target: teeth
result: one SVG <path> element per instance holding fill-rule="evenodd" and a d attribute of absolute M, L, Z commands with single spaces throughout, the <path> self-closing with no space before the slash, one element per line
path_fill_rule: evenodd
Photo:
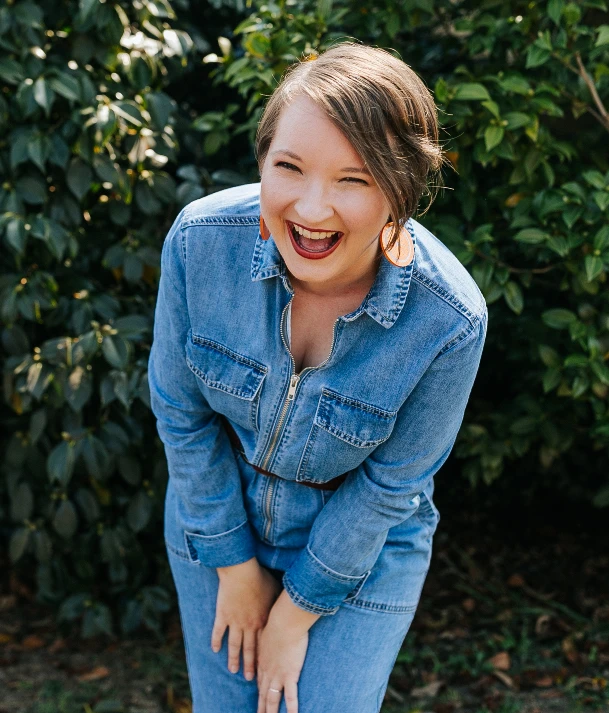
<path fill-rule="evenodd" d="M 294 231 L 300 235 L 308 239 L 319 240 L 327 238 L 335 234 L 332 232 L 312 232 L 293 224 Z"/>

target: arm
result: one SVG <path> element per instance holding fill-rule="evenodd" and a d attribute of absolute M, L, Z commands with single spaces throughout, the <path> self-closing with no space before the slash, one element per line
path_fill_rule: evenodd
<path fill-rule="evenodd" d="M 417 510 L 420 494 L 446 460 L 455 442 L 478 368 L 486 335 L 487 313 L 486 308 L 478 322 L 465 330 L 456 344 L 447 345 L 434 360 L 401 407 L 391 437 L 377 448 L 361 465 L 354 469 L 317 516 L 310 534 L 308 544 L 284 575 L 283 582 L 286 591 L 294 603 L 305 610 L 322 615 L 333 614 L 345 598 L 364 581 L 376 561 L 385 542 L 390 528 L 405 521 Z"/>
<path fill-rule="evenodd" d="M 179 511 L 185 530 L 192 534 L 190 539 L 202 564 L 212 567 L 228 567 L 245 562 L 255 556 L 254 542 L 244 506 L 238 468 L 230 442 L 217 414 L 210 408 L 198 387 L 196 378 L 186 363 L 185 346 L 190 325 L 185 292 L 184 236 L 181 226 L 182 210 L 167 235 L 162 249 L 160 282 L 155 314 L 153 342 L 150 355 L 148 370 L 152 411 L 157 419 L 157 430 L 164 445 L 170 477 L 179 496 Z"/>

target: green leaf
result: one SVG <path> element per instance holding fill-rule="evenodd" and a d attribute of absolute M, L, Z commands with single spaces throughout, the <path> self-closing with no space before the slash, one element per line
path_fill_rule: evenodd
<path fill-rule="evenodd" d="M 581 10 L 579 6 L 574 2 L 570 2 L 564 7 L 563 14 L 567 23 L 570 25 L 575 25 L 581 18 Z"/>
<path fill-rule="evenodd" d="M 609 386 L 609 368 L 604 362 L 598 361 L 591 361 L 590 366 L 594 374 L 599 381 L 603 384 Z"/>
<path fill-rule="evenodd" d="M 29 437 L 31 445 L 35 445 L 46 428 L 47 422 L 47 415 L 45 407 L 40 409 L 33 411 L 30 417 L 29 430 Z"/>
<path fill-rule="evenodd" d="M 5 231 L 5 239 L 9 244 L 18 254 L 23 255 L 25 251 L 27 236 L 25 228 L 25 221 L 21 218 L 16 218 L 11 220 L 6 224 Z"/>
<path fill-rule="evenodd" d="M 598 190 L 604 190 L 607 185 L 607 182 L 603 174 L 596 170 L 589 170 L 582 173 L 583 178 L 585 179 L 587 183 Z"/>
<path fill-rule="evenodd" d="M 601 191 L 596 191 L 594 194 L 594 199 L 600 210 L 604 212 L 609 205 L 609 192 Z"/>
<path fill-rule="evenodd" d="M 584 375 L 578 375 L 574 378 L 572 386 L 573 398 L 577 399 L 581 396 L 588 390 L 589 386 L 589 379 Z"/>
<path fill-rule="evenodd" d="M 135 102 L 131 101 L 119 101 L 109 105 L 115 114 L 138 127 L 142 126 L 144 122 L 140 110 Z"/>
<path fill-rule="evenodd" d="M 103 442 L 98 438 L 90 434 L 84 439 L 82 451 L 83 458 L 89 475 L 99 480 L 105 479 L 109 473 L 111 465 L 111 457 Z"/>
<path fill-rule="evenodd" d="M 522 95 L 527 95 L 531 91 L 531 87 L 528 81 L 521 75 L 514 75 L 500 80 L 500 87 L 506 91 Z"/>
<path fill-rule="evenodd" d="M 135 201 L 139 209 L 146 215 L 156 215 L 160 213 L 162 209 L 162 205 L 150 187 L 146 182 L 142 181 L 136 185 L 135 192 Z"/>
<path fill-rule="evenodd" d="M 591 255 L 587 255 L 584 260 L 586 276 L 587 281 L 591 282 L 597 277 L 604 271 L 604 265 L 603 260 L 599 257 Z"/>
<path fill-rule="evenodd" d="M 152 513 L 152 501 L 145 491 L 141 490 L 131 499 L 127 514 L 127 521 L 129 525 L 134 532 L 139 532 L 144 529 L 150 520 Z"/>
<path fill-rule="evenodd" d="M 570 249 L 569 244 L 566 238 L 561 235 L 556 236 L 549 236 L 547 243 L 548 247 L 562 257 L 568 255 Z"/>
<path fill-rule="evenodd" d="M 75 494 L 75 499 L 88 522 L 96 522 L 100 516 L 100 508 L 96 497 L 92 490 L 88 488 L 80 487 Z"/>
<path fill-rule="evenodd" d="M 601 25 L 598 29 L 598 36 L 595 45 L 597 47 L 605 44 L 609 44 L 609 25 Z"/>
<path fill-rule="evenodd" d="M 128 316 L 120 317 L 114 321 L 112 326 L 117 329 L 120 336 L 127 339 L 139 339 L 143 334 L 145 332 L 149 330 L 151 326 L 149 320 L 145 317 L 141 315 L 130 315 Z"/>
<path fill-rule="evenodd" d="M 453 97 L 454 100 L 462 101 L 475 100 L 490 100 L 491 98 L 487 89 L 482 84 L 476 83 L 465 83 L 457 86 L 455 95 Z"/>
<path fill-rule="evenodd" d="M 504 135 L 504 128 L 500 126 L 493 126 L 491 125 L 486 128 L 484 135 L 486 150 L 490 151 L 498 145 L 500 144 L 503 139 Z"/>
<path fill-rule="evenodd" d="M 72 538 L 76 532 L 78 525 L 78 520 L 75 507 L 70 500 L 63 500 L 60 504 L 56 512 L 52 522 L 53 527 L 58 534 L 66 540 Z"/>
<path fill-rule="evenodd" d="M 520 230 L 514 237 L 515 241 L 531 244 L 539 244 L 545 242 L 549 237 L 547 233 L 537 228 L 527 228 Z"/>
<path fill-rule="evenodd" d="M 605 225 L 597 232 L 594 238 L 593 245 L 594 249 L 597 250 L 602 251 L 609 247 L 609 225 Z"/>
<path fill-rule="evenodd" d="M 62 486 L 66 486 L 70 480 L 72 476 L 77 453 L 76 448 L 67 441 L 63 441 L 52 449 L 47 459 L 47 473 L 51 483 L 57 483 Z"/>
<path fill-rule="evenodd" d="M 562 12 L 564 5 L 564 0 L 549 0 L 547 8 L 548 15 L 553 21 L 557 25 L 559 25 Z"/>
<path fill-rule="evenodd" d="M 24 201 L 33 205 L 43 205 L 47 196 L 47 186 L 45 181 L 41 178 L 33 176 L 23 176 L 16 181 L 15 186 L 17 192 Z"/>
<path fill-rule="evenodd" d="M 90 398 L 93 390 L 92 378 L 91 373 L 81 366 L 76 366 L 69 375 L 66 381 L 65 399 L 74 412 L 79 413 Z"/>
<path fill-rule="evenodd" d="M 126 367 L 128 363 L 131 349 L 129 343 L 125 340 L 117 335 L 113 336 L 108 335 L 103 338 L 102 347 L 103 354 L 107 362 L 115 368 L 122 369 Z"/>
<path fill-rule="evenodd" d="M 119 171 L 110 157 L 104 154 L 96 154 L 93 158 L 93 166 L 97 175 L 102 181 L 111 183 L 114 187 L 118 186 L 121 178 Z"/>
<path fill-rule="evenodd" d="M 63 71 L 57 71 L 56 76 L 49 78 L 48 83 L 52 90 L 70 101 L 81 101 L 81 88 L 77 78 Z"/>
<path fill-rule="evenodd" d="M 529 46 L 527 53 L 526 65 L 525 66 L 527 69 L 537 67 L 543 65 L 551 56 L 550 50 L 540 47 L 535 44 Z"/>
<path fill-rule="evenodd" d="M 498 104 L 492 100 L 488 100 L 481 103 L 486 108 L 492 113 L 495 118 L 499 119 L 501 118 L 500 111 Z"/>
<path fill-rule="evenodd" d="M 40 134 L 32 135 L 27 144 L 27 154 L 30 159 L 44 174 L 45 171 L 45 163 L 51 152 L 52 148 L 52 143 L 49 138 Z M 45 196 L 46 194 L 46 185 L 45 187 Z"/>
<path fill-rule="evenodd" d="M 48 533 L 45 529 L 37 529 L 34 533 L 34 548 L 37 561 L 40 563 L 48 564 L 51 560 L 53 552 L 53 546 L 52 541 Z"/>
<path fill-rule="evenodd" d="M 9 557 L 11 562 L 14 563 L 18 561 L 24 554 L 28 545 L 31 531 L 29 528 L 23 527 L 14 531 L 11 535 L 9 542 Z"/>
<path fill-rule="evenodd" d="M 147 108 L 155 128 L 160 131 L 166 126 L 172 113 L 176 107 L 176 103 L 166 94 L 162 92 L 149 92 L 145 97 Z"/>
<path fill-rule="evenodd" d="M 7 57 L 0 59 L 0 78 L 10 84 L 17 85 L 25 79 L 26 75 L 22 65 L 14 60 Z"/>
<path fill-rule="evenodd" d="M 554 368 L 550 368 L 545 371 L 542 382 L 544 393 L 547 393 L 553 390 L 560 384 L 561 378 L 561 370 Z"/>
<path fill-rule="evenodd" d="M 25 482 L 21 482 L 11 497 L 11 519 L 16 522 L 22 522 L 31 518 L 34 504 L 34 498 L 32 490 L 29 484 Z"/>
<path fill-rule="evenodd" d="M 80 158 L 73 158 L 71 162 L 67 173 L 66 180 L 69 188 L 79 201 L 83 198 L 90 189 L 94 176 L 91 167 Z"/>
<path fill-rule="evenodd" d="M 50 115 L 50 111 L 53 103 L 55 95 L 53 91 L 45 81 L 44 77 L 39 77 L 33 85 L 33 95 L 36 102 L 38 104 L 44 109 L 47 117 Z"/>
<path fill-rule="evenodd" d="M 524 113 L 520 112 L 509 112 L 504 115 L 504 119 L 508 122 L 506 128 L 509 130 L 513 130 L 528 125 L 531 121 L 532 117 Z"/>
<path fill-rule="evenodd" d="M 58 621 L 72 621 L 83 614 L 85 606 L 85 601 L 91 598 L 89 592 L 79 592 L 79 593 L 72 595 L 63 601 L 58 612 Z"/>
<path fill-rule="evenodd" d="M 86 20 L 94 11 L 100 4 L 100 0 L 79 0 L 79 5 L 81 17 L 82 21 Z"/>
<path fill-rule="evenodd" d="M 551 347 L 547 345 L 538 345 L 538 351 L 541 359 L 545 366 L 552 367 L 558 367 L 560 364 L 560 359 L 556 350 Z"/>
<path fill-rule="evenodd" d="M 565 328 L 577 320 L 576 315 L 570 310 L 558 308 L 559 309 L 554 309 L 548 310 L 542 313 L 542 319 L 546 325 L 552 328 L 559 329 Z"/>
<path fill-rule="evenodd" d="M 510 280 L 505 286 L 503 290 L 503 295 L 508 306 L 515 314 L 520 314 L 524 305 L 524 298 L 519 284 Z"/>

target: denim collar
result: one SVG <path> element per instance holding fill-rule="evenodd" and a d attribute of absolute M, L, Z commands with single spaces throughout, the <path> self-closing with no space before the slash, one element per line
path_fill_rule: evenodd
<path fill-rule="evenodd" d="M 415 250 L 415 256 L 412 262 L 406 267 L 396 267 L 383 257 L 380 262 L 376 278 L 369 292 L 359 307 L 354 311 L 341 318 L 346 321 L 351 321 L 357 318 L 364 311 L 373 319 L 385 328 L 389 328 L 395 323 L 401 312 L 407 296 L 416 259 L 416 236 L 413 223 L 409 218 L 407 226 L 413 239 Z M 272 238 L 266 241 L 258 234 L 253 254 L 251 269 L 251 279 L 255 281 L 280 276 L 286 285 L 287 277 L 287 272 L 285 264 Z"/>

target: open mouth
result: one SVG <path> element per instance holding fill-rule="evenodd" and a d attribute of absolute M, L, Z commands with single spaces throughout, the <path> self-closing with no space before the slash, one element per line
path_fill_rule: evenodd
<path fill-rule="evenodd" d="M 305 257 L 314 257 L 319 258 L 324 257 L 334 251 L 344 234 L 339 231 L 333 232 L 329 231 L 313 230 L 307 229 L 290 221 L 286 221 L 289 233 L 292 239 L 293 244 L 297 253 Z"/>

